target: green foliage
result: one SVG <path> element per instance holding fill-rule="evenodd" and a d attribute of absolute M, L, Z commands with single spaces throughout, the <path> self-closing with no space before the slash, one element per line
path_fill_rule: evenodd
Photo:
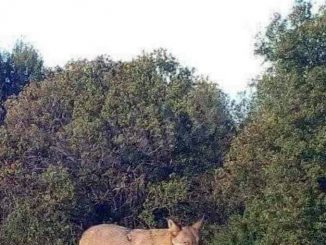
<path fill-rule="evenodd" d="M 8 97 L 12 95 L 17 95 L 24 87 L 28 82 L 33 81 L 40 81 L 43 77 L 44 70 L 43 65 L 43 60 L 35 49 L 30 45 L 21 41 L 18 41 L 11 52 L 0 52 L 0 124 L 3 120 L 5 115 L 5 110 L 3 104 Z"/>
<path fill-rule="evenodd" d="M 79 61 L 70 63 L 63 69 L 48 70 L 47 79 L 39 83 L 32 82 L 16 98 L 10 99 L 6 103 L 8 112 L 4 124 L 0 129 L 0 160 L 1 164 L 0 175 L 0 223 L 0 237 L 3 244 L 72 244 L 78 238 L 83 230 L 91 225 L 107 222 L 120 224 L 131 227 L 162 225 L 167 216 L 176 215 L 186 221 L 193 221 L 208 211 L 215 213 L 215 201 L 211 197 L 212 192 L 203 188 L 209 181 L 207 172 L 221 165 L 233 133 L 233 124 L 228 109 L 226 96 L 213 83 L 194 75 L 194 71 L 180 65 L 174 58 L 161 49 L 150 54 L 144 54 L 129 62 L 114 62 L 104 57 L 100 57 L 93 61 Z M 212 215 L 210 219 L 213 223 L 218 221 L 217 216 Z"/>
<path fill-rule="evenodd" d="M 115 223 L 130 227 L 165 227 L 165 218 L 174 216 L 189 224 L 205 213 L 206 223 L 203 233 L 204 241 L 218 244 L 326 244 L 326 169 L 325 165 L 326 131 L 326 17 L 325 6 L 315 14 L 309 1 L 297 1 L 292 13 L 284 19 L 278 14 L 257 41 L 256 54 L 263 56 L 270 66 L 254 86 L 255 93 L 229 108 L 228 98 L 218 87 L 207 79 L 195 75 L 195 71 L 179 64 L 175 58 L 162 49 L 149 54 L 145 53 L 128 62 L 115 62 L 103 56 L 92 61 L 82 60 L 68 63 L 64 68 L 49 69 L 44 79 L 42 61 L 36 51 L 28 45 L 19 42 L 11 53 L 0 53 L 0 99 L 8 113 L 0 128 L 0 244 L 55 244 L 76 244 L 82 232 L 91 225 L 102 223 Z"/>
<path fill-rule="evenodd" d="M 155 220 L 160 213 L 163 217 L 169 214 L 173 217 L 173 216 L 177 217 L 180 212 L 185 213 L 180 210 L 184 208 L 182 204 L 187 202 L 189 199 L 190 189 L 189 182 L 185 179 L 172 179 L 168 181 L 163 181 L 156 184 L 149 185 L 148 194 L 145 202 L 144 203 L 144 209 L 140 216 L 151 226 L 156 226 L 158 221 L 163 221 L 162 217 L 158 217 L 162 220 Z M 164 226 L 166 222 L 160 225 Z"/>
<path fill-rule="evenodd" d="M 297 4 L 290 16 L 286 19 L 277 18 L 268 28 L 266 34 L 259 42 L 258 53 L 264 56 L 272 65 L 257 85 L 256 104 L 250 119 L 245 127 L 234 140 L 224 169 L 218 171 L 216 192 L 221 203 L 225 203 L 226 216 L 238 212 L 228 223 L 216 237 L 216 244 L 324 244 L 326 240 L 325 220 L 326 202 L 325 187 L 323 183 L 326 175 L 325 160 L 325 136 L 326 66 L 326 57 L 324 52 L 326 45 L 326 15 L 324 10 L 312 15 L 310 4 L 302 2 Z"/>
<path fill-rule="evenodd" d="M 9 196 L 9 190 L 6 196 L 7 200 L 6 205 L 2 207 L 10 212 L 2 221 L 2 231 L 0 234 L 0 240 L 1 244 L 13 244 L 17 245 L 22 244 L 70 244 L 74 235 L 70 221 L 73 216 L 74 196 L 74 186 L 71 180 L 71 177 L 65 168 L 59 165 L 57 166 L 50 165 L 39 176 L 35 173 L 20 173 L 20 181 L 24 182 L 25 186 L 24 190 L 20 190 L 21 194 L 15 193 L 15 196 Z"/>

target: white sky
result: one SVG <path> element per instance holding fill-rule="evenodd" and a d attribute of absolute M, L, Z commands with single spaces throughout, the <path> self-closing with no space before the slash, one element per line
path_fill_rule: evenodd
<path fill-rule="evenodd" d="M 268 24 L 273 12 L 287 13 L 293 4 L 295 0 L 27 0 L 0 0 L 0 48 L 10 49 L 17 38 L 23 38 L 34 45 L 41 52 L 47 66 L 64 65 L 68 60 L 78 58 L 92 58 L 100 54 L 108 54 L 114 59 L 129 59 L 141 53 L 142 50 L 149 51 L 155 48 L 163 47 L 173 53 L 183 64 L 195 67 L 200 74 L 208 75 L 212 80 L 218 82 L 223 90 L 232 95 L 245 89 L 247 83 L 261 72 L 261 61 L 253 56 L 255 34 Z"/>

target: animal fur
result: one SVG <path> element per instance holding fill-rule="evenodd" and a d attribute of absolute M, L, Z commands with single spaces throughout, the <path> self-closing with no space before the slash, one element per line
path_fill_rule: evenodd
<path fill-rule="evenodd" d="M 168 220 L 168 229 L 152 229 L 148 230 L 140 229 L 130 229 L 120 226 L 110 224 L 106 224 L 98 225 L 92 227 L 85 231 L 78 245 L 182 245 L 186 244 L 189 245 L 198 245 L 199 239 L 199 231 L 202 224 L 202 219 L 191 226 L 181 227 L 171 220 Z"/>

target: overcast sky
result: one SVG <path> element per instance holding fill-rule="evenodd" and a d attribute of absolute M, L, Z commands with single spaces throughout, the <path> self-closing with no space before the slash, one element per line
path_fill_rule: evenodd
<path fill-rule="evenodd" d="M 42 55 L 48 66 L 63 65 L 70 59 L 83 58 L 92 58 L 100 54 L 108 54 L 114 59 L 121 59 L 126 60 L 140 54 L 142 50 L 149 51 L 161 47 L 168 49 L 173 54 L 184 64 L 196 68 L 200 74 L 208 75 L 212 80 L 218 82 L 221 88 L 232 95 L 244 89 L 249 81 L 261 72 L 261 61 L 255 58 L 253 54 L 255 35 L 268 24 L 274 11 L 286 13 L 293 7 L 294 0 L 147 0 L 19 0 L 0 0 L 0 48 L 11 48 L 15 40 L 22 37 L 36 47 Z"/>

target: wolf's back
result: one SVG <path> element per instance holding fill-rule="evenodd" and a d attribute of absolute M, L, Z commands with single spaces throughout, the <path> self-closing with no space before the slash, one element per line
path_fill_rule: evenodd
<path fill-rule="evenodd" d="M 128 234 L 131 230 L 124 227 L 108 224 L 102 224 L 100 225 L 94 226 L 85 231 L 79 243 L 79 245 L 97 245 L 101 244 L 116 245 L 129 245 L 133 244 L 128 240 Z"/>
<path fill-rule="evenodd" d="M 134 230 L 119 226 L 115 225 L 107 224 L 100 225 L 94 226 L 85 231 L 78 245 L 171 245 L 171 235 L 168 229 L 151 229 L 153 230 L 134 229 Z"/>

